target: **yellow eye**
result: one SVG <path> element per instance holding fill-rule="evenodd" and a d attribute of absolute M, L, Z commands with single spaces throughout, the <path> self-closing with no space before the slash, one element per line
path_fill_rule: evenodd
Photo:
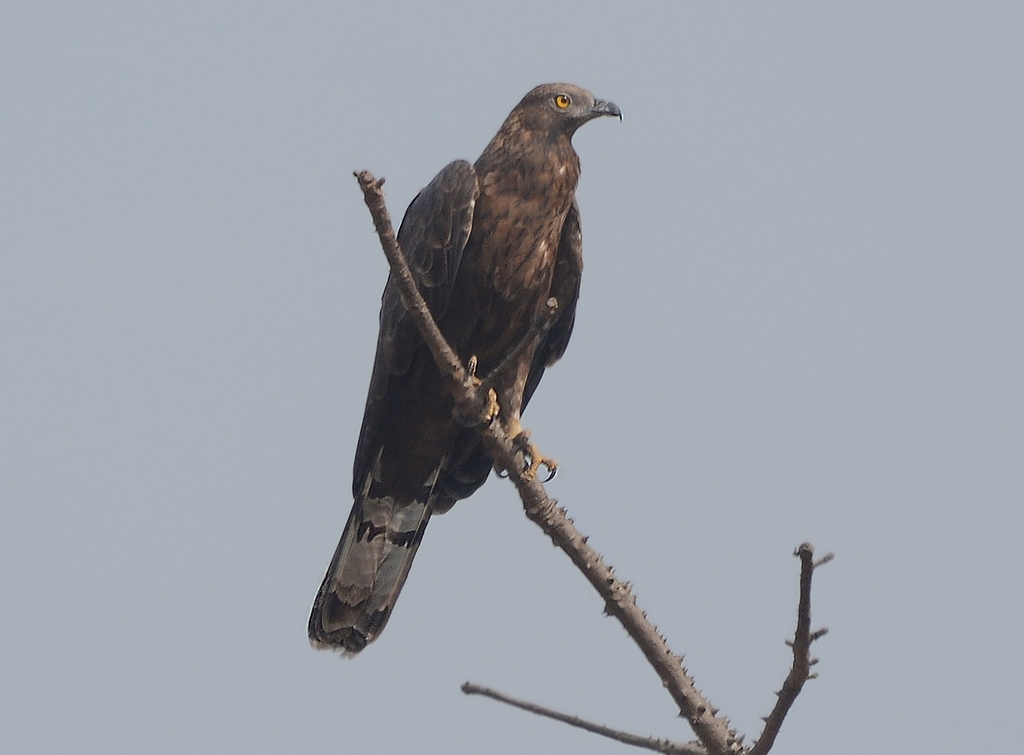
<path fill-rule="evenodd" d="M 568 108 L 571 103 L 571 100 L 569 96 L 565 94 L 560 94 L 555 97 L 555 102 L 556 106 L 560 109 Z"/>

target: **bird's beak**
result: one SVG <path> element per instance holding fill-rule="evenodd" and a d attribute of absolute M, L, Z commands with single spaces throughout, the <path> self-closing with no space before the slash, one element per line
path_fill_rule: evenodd
<path fill-rule="evenodd" d="M 609 116 L 614 116 L 622 120 L 622 113 L 618 106 L 609 101 L 603 100 L 595 100 L 594 105 L 590 108 L 589 113 L 590 117 Z"/>

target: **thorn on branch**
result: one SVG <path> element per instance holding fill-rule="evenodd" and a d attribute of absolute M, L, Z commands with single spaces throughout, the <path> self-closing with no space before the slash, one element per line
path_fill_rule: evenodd
<path fill-rule="evenodd" d="M 834 559 L 834 553 L 830 552 L 823 557 L 817 561 L 813 563 L 813 567 L 816 568 L 824 565 L 828 563 Z"/>

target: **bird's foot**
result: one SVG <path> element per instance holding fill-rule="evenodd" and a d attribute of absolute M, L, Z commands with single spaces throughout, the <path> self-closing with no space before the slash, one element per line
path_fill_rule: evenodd
<path fill-rule="evenodd" d="M 487 392 L 485 404 L 481 414 L 481 424 L 488 427 L 497 417 L 500 411 L 496 392 L 493 388 L 489 388 Z"/>
<path fill-rule="evenodd" d="M 477 358 L 471 357 L 467 366 L 467 381 L 473 390 L 472 398 L 467 402 L 461 402 L 456 408 L 456 418 L 459 423 L 471 428 L 484 427 L 490 426 L 497 417 L 500 411 L 496 391 L 490 387 L 483 396 L 479 389 L 484 382 L 476 376 Z"/>
<path fill-rule="evenodd" d="M 528 481 L 533 481 L 542 465 L 547 471 L 546 477 L 542 481 L 543 484 L 549 482 L 556 476 L 558 468 L 558 464 L 556 460 L 550 457 L 543 456 L 534 444 L 527 444 L 524 456 L 529 460 L 529 466 L 523 471 L 522 477 Z"/>
<path fill-rule="evenodd" d="M 536 446 L 529 442 L 529 432 L 517 424 L 517 431 L 512 440 L 513 447 L 521 452 L 525 463 L 521 476 L 525 481 L 531 481 L 536 478 L 539 470 L 542 465 L 547 471 L 547 475 L 542 482 L 546 483 L 552 480 L 557 473 L 558 465 L 557 461 L 552 458 L 542 455 Z"/>

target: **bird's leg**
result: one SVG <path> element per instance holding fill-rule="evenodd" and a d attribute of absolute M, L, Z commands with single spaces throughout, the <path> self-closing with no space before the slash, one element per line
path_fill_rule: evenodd
<path fill-rule="evenodd" d="M 499 378 L 513 369 L 526 349 L 536 345 L 541 337 L 549 331 L 553 323 L 558 310 L 558 300 L 554 297 L 550 297 L 545 304 L 545 309 L 533 318 L 530 327 L 514 348 L 509 351 L 498 365 L 483 379 L 483 384 L 489 387 L 494 385 Z M 475 369 L 475 364 L 471 359 L 470 363 Z"/>
<path fill-rule="evenodd" d="M 493 388 L 485 386 L 486 392 L 481 395 L 482 380 L 476 376 L 477 362 L 477 357 L 473 356 L 468 360 L 466 375 L 467 382 L 472 389 L 472 398 L 467 402 L 457 402 L 455 416 L 458 422 L 468 427 L 488 427 L 498 415 L 500 409 L 497 398 L 497 394 Z"/>
<path fill-rule="evenodd" d="M 549 482 L 555 477 L 558 467 L 557 461 L 552 458 L 543 456 L 535 445 L 529 442 L 530 438 L 529 431 L 522 427 L 517 416 L 506 428 L 507 435 L 511 438 L 512 446 L 523 455 L 525 465 L 521 475 L 524 480 L 533 481 L 542 465 L 547 471 L 547 475 L 543 482 Z"/>

